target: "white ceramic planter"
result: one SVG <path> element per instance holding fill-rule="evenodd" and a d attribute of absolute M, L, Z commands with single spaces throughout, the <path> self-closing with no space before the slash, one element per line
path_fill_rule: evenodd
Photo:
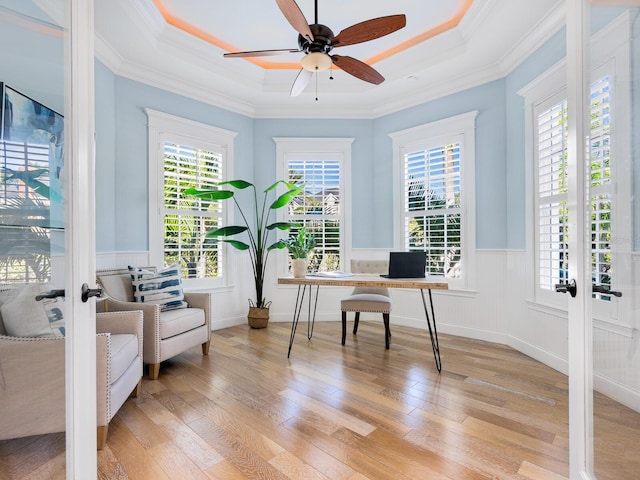
<path fill-rule="evenodd" d="M 307 263 L 307 259 L 291 259 L 291 271 L 294 278 L 304 278 L 306 275 Z"/>

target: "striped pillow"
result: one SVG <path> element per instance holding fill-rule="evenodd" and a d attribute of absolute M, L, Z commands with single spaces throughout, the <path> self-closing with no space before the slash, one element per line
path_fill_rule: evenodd
<path fill-rule="evenodd" d="M 179 263 L 155 272 L 132 266 L 128 266 L 133 288 L 134 297 L 136 302 L 158 304 L 161 306 L 161 310 L 169 310 L 188 307 L 189 305 L 184 300 L 181 278 L 181 273 Z"/>

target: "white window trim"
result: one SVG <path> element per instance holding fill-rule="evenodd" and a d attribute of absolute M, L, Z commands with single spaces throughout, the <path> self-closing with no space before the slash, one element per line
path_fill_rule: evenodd
<path fill-rule="evenodd" d="M 296 155 L 300 158 L 309 158 L 315 155 L 325 155 L 329 154 L 334 158 L 337 154 L 341 163 L 341 176 L 340 193 L 342 232 L 340 244 L 340 256 L 342 264 L 341 269 L 348 269 L 352 242 L 351 181 L 351 148 L 354 138 L 303 138 L 273 137 L 276 147 L 277 171 L 277 179 L 287 179 L 287 166 L 289 157 Z M 277 254 L 277 269 L 278 275 L 286 275 L 288 271 L 288 255 L 286 250 L 280 250 Z M 286 211 L 282 208 L 278 213 L 278 221 L 286 221 Z M 286 238 L 287 234 L 282 234 L 280 238 Z"/>
<path fill-rule="evenodd" d="M 430 143 L 439 137 L 461 136 L 461 203 L 462 223 L 461 228 L 462 256 L 463 260 L 462 265 L 461 278 L 447 279 L 450 289 L 461 290 L 476 290 L 476 261 L 475 257 L 476 247 L 475 190 L 475 120 L 479 112 L 473 111 L 389 134 L 393 143 L 394 213 L 394 250 L 404 250 L 403 201 L 403 194 L 404 188 L 402 172 L 405 153 L 412 150 L 424 148 L 425 140 Z"/>
<path fill-rule="evenodd" d="M 164 171 L 164 140 L 171 140 L 184 139 L 189 145 L 207 150 L 224 151 L 224 161 L 223 176 L 225 180 L 233 178 L 234 141 L 238 133 L 150 109 L 144 108 L 148 118 L 148 157 L 149 233 L 148 239 L 149 251 L 149 258 L 151 265 L 161 267 L 164 263 L 164 227 L 162 218 Z M 185 289 L 207 289 L 227 286 L 229 282 L 229 251 L 225 243 L 223 254 L 222 277 L 214 279 L 183 279 Z M 231 224 L 233 220 L 233 211 L 232 204 L 224 205 L 223 224 Z"/>
<path fill-rule="evenodd" d="M 625 205 L 630 207 L 631 191 L 631 166 L 630 162 L 631 122 L 630 62 L 631 56 L 630 44 L 632 20 L 630 11 L 626 11 L 597 33 L 592 39 L 592 78 L 610 74 L 612 87 L 612 123 L 615 127 L 615 139 L 612 143 L 612 155 L 616 160 L 612 166 L 612 176 L 615 180 L 614 192 L 616 205 L 616 215 L 612 224 L 612 233 L 615 241 L 612 250 L 616 272 L 613 289 L 626 289 L 631 293 L 632 263 L 632 221 L 630 211 L 621 210 Z M 537 259 L 535 196 L 535 164 L 534 114 L 536 106 L 553 98 L 566 97 L 566 60 L 563 59 L 517 92 L 524 98 L 525 124 L 526 232 L 527 282 L 526 289 L 528 302 L 567 310 L 567 299 L 565 295 L 543 292 L 538 288 L 536 263 Z M 594 302 L 593 313 L 595 320 L 627 328 L 635 325 L 630 315 L 632 295 L 623 294 L 621 298 L 613 298 L 608 308 L 604 308 L 603 302 Z"/>

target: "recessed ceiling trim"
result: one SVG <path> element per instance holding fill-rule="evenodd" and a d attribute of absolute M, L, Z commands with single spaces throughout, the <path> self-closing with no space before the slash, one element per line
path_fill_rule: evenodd
<path fill-rule="evenodd" d="M 466 0 L 457 12 L 448 20 L 410 39 L 384 51 L 368 59 L 364 62 L 371 65 L 404 51 L 458 26 L 472 5 L 475 0 Z M 238 51 L 242 49 L 222 39 L 203 30 L 171 13 L 165 5 L 162 0 L 153 0 L 153 2 L 166 23 L 227 52 Z M 279 62 L 267 61 L 259 57 L 247 57 L 243 59 L 265 69 L 300 69 L 300 62 Z"/>

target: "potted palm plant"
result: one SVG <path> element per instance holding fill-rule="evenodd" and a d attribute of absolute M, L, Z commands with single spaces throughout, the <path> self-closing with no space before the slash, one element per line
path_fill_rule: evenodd
<path fill-rule="evenodd" d="M 291 236 L 283 241 L 291 257 L 291 269 L 292 273 L 295 278 L 302 278 L 306 275 L 308 255 L 316 245 L 316 239 L 311 235 L 307 234 L 306 227 L 301 227 L 296 234 L 291 235 Z"/>
<path fill-rule="evenodd" d="M 279 222 L 269 223 L 270 214 L 274 211 L 286 206 L 299 194 L 303 191 L 304 185 L 298 186 L 282 180 L 276 182 L 264 190 L 261 204 L 259 204 L 256 187 L 251 183 L 244 180 L 233 180 L 218 183 L 217 187 L 229 186 L 238 190 L 253 189 L 253 197 L 254 221 L 250 222 L 238 201 L 233 190 L 221 189 L 201 190 L 193 188 L 189 189 L 184 193 L 208 200 L 215 201 L 233 198 L 242 219 L 242 224 L 226 226 L 207 232 L 206 237 L 227 243 L 238 250 L 249 251 L 254 276 L 255 300 L 249 299 L 249 306 L 248 323 L 253 328 L 263 328 L 267 326 L 270 301 L 266 300 L 263 295 L 264 281 L 268 256 L 272 250 L 285 248 L 284 242 L 280 240 L 270 243 L 271 234 L 276 230 L 288 230 L 296 224 L 285 222 Z M 268 197 L 280 184 L 284 185 L 288 190 L 274 200 L 271 204 L 267 205 Z M 246 234 L 246 241 L 229 238 L 240 234 Z"/>

